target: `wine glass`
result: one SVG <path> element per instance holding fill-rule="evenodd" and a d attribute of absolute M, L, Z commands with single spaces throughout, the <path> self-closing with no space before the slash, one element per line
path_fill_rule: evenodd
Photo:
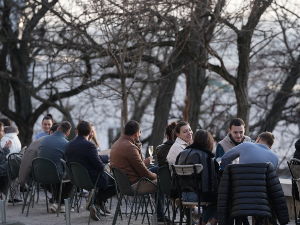
<path fill-rule="evenodd" d="M 150 156 L 152 157 L 153 153 L 153 146 L 148 146 L 148 151 Z M 150 163 L 152 164 L 152 159 Z"/>

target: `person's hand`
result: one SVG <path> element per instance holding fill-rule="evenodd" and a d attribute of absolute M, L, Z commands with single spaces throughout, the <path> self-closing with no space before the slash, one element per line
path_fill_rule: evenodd
<path fill-rule="evenodd" d="M 13 145 L 12 144 L 11 140 L 9 140 L 5 143 L 4 148 L 9 148 Z"/>
<path fill-rule="evenodd" d="M 144 164 L 147 166 L 150 165 L 152 160 L 153 160 L 153 156 L 151 156 L 149 157 L 144 160 Z"/>

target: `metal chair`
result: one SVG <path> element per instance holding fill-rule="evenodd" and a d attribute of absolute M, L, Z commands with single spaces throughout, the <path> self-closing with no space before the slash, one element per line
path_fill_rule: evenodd
<path fill-rule="evenodd" d="M 299 201 L 300 182 L 300 160 L 296 159 L 291 159 L 293 160 L 287 161 L 287 163 L 289 168 L 292 176 L 292 192 L 294 208 L 295 220 L 296 225 L 297 223 L 297 216 L 298 214 L 298 218 L 300 216 L 300 212 L 297 214 L 296 209 L 296 202 L 294 201 L 298 200 Z"/>
<path fill-rule="evenodd" d="M 201 202 L 200 199 L 201 188 L 199 176 L 203 169 L 203 166 L 200 164 L 195 164 L 193 165 L 171 165 L 172 167 L 173 175 L 175 178 L 175 182 L 178 193 L 179 196 L 182 196 L 182 192 L 186 189 L 188 189 L 193 192 L 197 194 L 197 196 L 198 202 L 188 202 L 182 201 L 181 197 L 179 197 L 180 206 L 180 224 L 182 224 L 182 222 L 184 215 L 184 207 L 188 206 L 197 205 L 198 205 L 198 210 L 200 210 L 200 207 L 203 206 L 210 204 L 209 202 Z M 173 221 L 174 223 L 176 213 L 174 212 L 173 217 Z M 192 218 L 192 211 L 190 207 L 190 218 Z M 200 220 L 199 223 L 202 224 L 202 220 L 200 216 Z M 198 184 L 194 186 L 190 184 L 193 183 Z M 190 219 L 190 224 L 192 224 L 192 219 Z"/>
<path fill-rule="evenodd" d="M 89 174 L 86 168 L 84 167 L 80 164 L 75 162 L 71 162 L 69 165 L 70 170 L 74 180 L 75 185 L 79 188 L 85 189 L 89 191 L 92 191 L 90 190 L 94 189 L 94 191 L 91 202 L 93 203 L 95 198 L 95 194 L 96 194 L 98 189 L 100 189 L 97 186 L 98 181 L 101 174 L 104 173 L 108 176 L 109 176 L 113 179 L 114 179 L 110 174 L 105 171 L 101 172 L 99 172 L 96 181 L 94 185 L 92 181 L 91 180 Z M 90 207 L 90 213 L 88 225 L 89 223 L 90 225 L 90 221 L 92 210 L 93 207 Z"/>
<path fill-rule="evenodd" d="M 53 191 L 52 184 L 60 184 L 59 197 L 58 207 L 57 212 L 57 216 L 59 216 L 60 210 L 61 195 L 63 182 L 70 182 L 68 181 L 63 181 L 63 177 L 59 176 L 58 170 L 56 164 L 52 161 L 48 159 L 40 157 L 36 157 L 32 162 L 31 171 L 32 169 L 32 177 L 33 181 L 30 186 L 31 188 L 31 193 L 26 216 L 28 216 L 28 215 L 30 204 L 34 198 L 35 188 L 38 184 L 47 184 L 51 185 L 52 192 L 52 196 L 54 196 Z M 47 212 L 49 212 L 48 203 L 48 197 L 46 191 L 46 189 L 44 189 L 46 197 Z M 25 200 L 24 203 L 25 205 Z"/>
<path fill-rule="evenodd" d="M 5 196 L 5 201 L 6 201 L 8 196 L 10 184 L 10 178 L 8 170 L 7 170 L 2 166 L 0 166 L 2 169 L 6 171 L 7 172 L 0 175 L 0 179 L 7 179 L 7 183 L 6 187 L 3 187 L 2 190 L 0 190 L 0 192 L 2 192 Z M 3 198 L 1 194 L 1 199 Z"/>
<path fill-rule="evenodd" d="M 151 202 L 151 197 L 149 197 L 148 202 L 146 202 L 145 197 L 145 195 L 148 196 L 152 194 L 157 194 L 157 191 L 153 192 L 141 193 L 137 193 L 138 189 L 140 185 L 141 181 L 145 180 L 151 183 L 155 186 L 157 187 L 157 185 L 147 178 L 144 177 L 140 178 L 137 184 L 137 189 L 134 191 L 131 186 L 128 178 L 126 174 L 122 171 L 114 167 L 110 168 L 112 169 L 117 185 L 119 191 L 119 195 L 117 191 L 118 202 L 115 213 L 113 223 L 111 224 L 115 225 L 117 220 L 118 214 L 122 215 L 121 209 L 120 207 L 122 199 L 124 195 L 129 196 L 133 196 L 133 198 L 130 215 L 129 218 L 128 225 L 130 224 L 131 217 L 133 212 L 133 206 L 137 204 L 136 200 L 137 196 L 142 196 L 142 201 L 139 203 L 142 204 L 142 209 L 145 205 L 145 212 L 147 216 L 148 222 L 150 225 L 150 222 L 147 208 L 149 203 L 150 200 Z"/>

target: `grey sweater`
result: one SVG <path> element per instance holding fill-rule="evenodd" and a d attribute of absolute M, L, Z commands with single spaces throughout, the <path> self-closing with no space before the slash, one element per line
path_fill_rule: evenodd
<path fill-rule="evenodd" d="M 224 168 L 229 164 L 231 164 L 233 160 L 239 157 L 239 164 L 256 163 L 261 163 L 268 162 L 272 163 L 275 169 L 276 170 L 278 163 L 278 156 L 267 146 L 263 144 L 257 144 L 249 142 L 245 143 L 243 143 L 231 149 L 223 155 L 221 161 Z"/>

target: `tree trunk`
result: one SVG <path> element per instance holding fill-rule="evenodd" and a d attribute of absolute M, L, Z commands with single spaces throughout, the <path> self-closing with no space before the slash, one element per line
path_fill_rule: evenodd
<path fill-rule="evenodd" d="M 121 81 L 122 95 L 122 111 L 121 109 L 122 114 L 121 117 L 122 117 L 121 121 L 122 121 L 121 131 L 124 131 L 125 124 L 128 122 L 128 95 L 126 85 L 126 77 L 123 76 L 125 75 L 121 75 L 120 77 Z M 123 133 L 124 132 L 120 133 L 123 134 Z"/>

